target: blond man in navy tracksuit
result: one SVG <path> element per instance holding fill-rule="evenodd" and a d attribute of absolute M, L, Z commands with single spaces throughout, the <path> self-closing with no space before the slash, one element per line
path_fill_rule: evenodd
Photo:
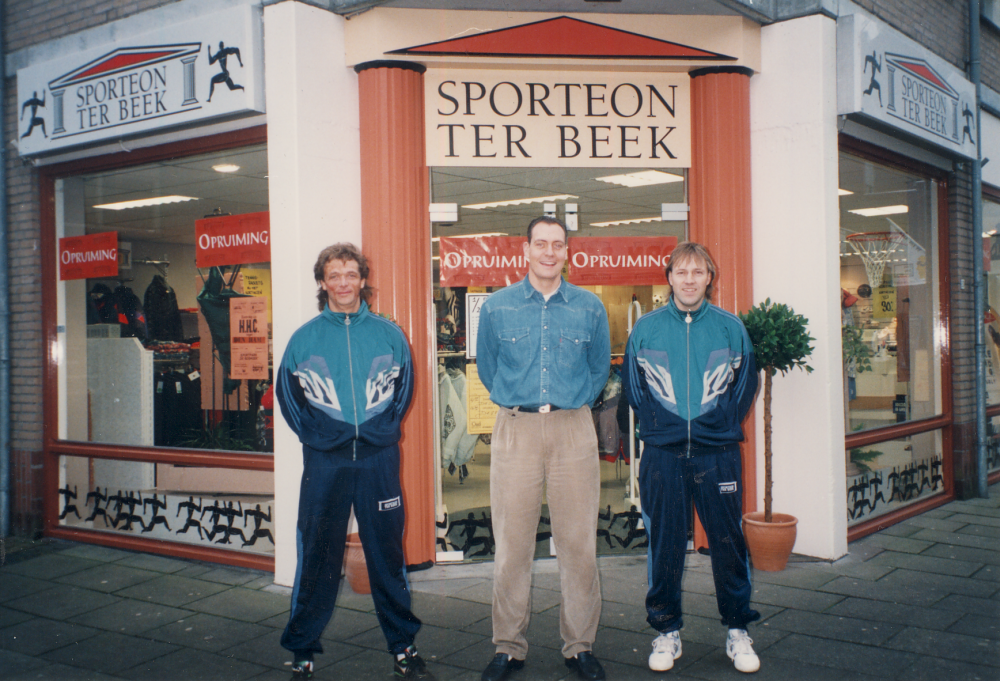
<path fill-rule="evenodd" d="M 412 397 L 413 371 L 408 342 L 399 326 L 371 312 L 367 303 L 372 291 L 367 285 L 369 269 L 365 256 L 352 244 L 340 243 L 323 250 L 315 266 L 320 314 L 297 330 L 291 338 L 276 376 L 275 395 L 285 418 L 302 443 L 304 468 L 301 482 L 297 528 L 298 561 L 289 620 L 280 644 L 294 653 L 293 674 L 298 678 L 311 678 L 314 654 L 323 652 L 320 637 L 333 612 L 339 585 L 349 517 L 353 505 L 366 560 L 377 617 L 395 662 L 395 675 L 408 679 L 430 676 L 413 643 L 421 623 L 412 612 L 402 545 L 405 518 L 399 477 L 401 424 Z"/>

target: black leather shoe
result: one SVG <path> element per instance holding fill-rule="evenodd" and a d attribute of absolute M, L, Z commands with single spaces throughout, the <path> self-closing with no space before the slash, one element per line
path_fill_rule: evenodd
<path fill-rule="evenodd" d="M 524 661 L 515 659 L 508 655 L 503 653 L 497 653 L 493 659 L 482 673 L 481 681 L 500 681 L 506 677 L 509 673 L 520 669 L 524 667 Z"/>
<path fill-rule="evenodd" d="M 567 667 L 576 671 L 579 677 L 587 681 L 599 681 L 605 679 L 605 671 L 600 663 L 591 651 L 582 651 L 577 656 L 570 658 L 566 658 L 565 663 Z"/>

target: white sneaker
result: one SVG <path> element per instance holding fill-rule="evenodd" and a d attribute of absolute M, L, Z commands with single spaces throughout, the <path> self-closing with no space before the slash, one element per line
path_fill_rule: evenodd
<path fill-rule="evenodd" d="M 675 660 L 681 657 L 682 651 L 682 646 L 680 638 L 679 631 L 674 631 L 667 633 L 663 633 L 657 636 L 652 643 L 653 651 L 650 655 L 648 660 L 648 664 L 651 670 L 659 672 L 670 670 L 673 666 Z"/>
<path fill-rule="evenodd" d="M 733 662 L 736 669 L 741 672 L 748 673 L 753 673 L 758 671 L 760 667 L 760 661 L 752 647 L 752 640 L 745 629 L 735 629 L 729 629 L 726 648 L 727 655 Z"/>

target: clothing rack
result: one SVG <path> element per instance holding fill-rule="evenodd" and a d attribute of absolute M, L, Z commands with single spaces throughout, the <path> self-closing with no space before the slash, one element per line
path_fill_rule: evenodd
<path fill-rule="evenodd" d="M 166 279 L 167 277 L 167 268 L 170 264 L 170 260 L 155 260 L 147 258 L 140 259 L 133 259 L 131 263 L 135 264 L 148 265 L 154 266 L 161 275 Z"/>

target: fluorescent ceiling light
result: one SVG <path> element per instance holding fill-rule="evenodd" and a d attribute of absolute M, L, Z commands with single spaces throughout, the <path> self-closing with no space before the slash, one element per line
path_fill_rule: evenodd
<path fill-rule="evenodd" d="M 580 198 L 573 195 L 556 195 L 552 196 L 546 196 L 485 203 L 464 205 L 461 207 L 475 210 L 537 203 L 539 203 Z"/>
<path fill-rule="evenodd" d="M 453 235 L 444 238 L 471 238 L 484 237 L 503 236 L 507 236 L 507 233 L 499 233 L 495 232 L 493 233 L 482 233 L 478 234 L 458 235 Z M 435 243 L 440 241 L 441 237 L 433 237 L 431 241 Z"/>
<path fill-rule="evenodd" d="M 839 188 L 838 191 L 839 196 L 853 195 L 853 192 L 849 190 Z"/>
<path fill-rule="evenodd" d="M 595 227 L 606 227 L 622 225 L 645 223 L 662 222 L 662 216 L 652 217 L 631 219 L 627 219 L 594 223 L 590 223 L 590 226 Z"/>
<path fill-rule="evenodd" d="M 683 182 L 684 178 L 678 175 L 654 170 L 600 177 L 594 178 L 595 180 L 619 185 L 629 187 L 645 186 L 670 183 Z"/>
<path fill-rule="evenodd" d="M 211 166 L 213 170 L 220 173 L 232 173 L 236 172 L 240 170 L 240 166 L 234 164 L 228 163 L 224 163 Z"/>
<path fill-rule="evenodd" d="M 885 206 L 870 208 L 853 209 L 848 211 L 862 216 L 869 217 L 882 216 L 896 214 L 908 213 L 908 206 L 904 205 L 894 205 L 892 206 Z"/>
<path fill-rule="evenodd" d="M 198 200 L 196 197 L 191 197 L 175 195 L 170 196 L 154 197 L 146 199 L 142 199 L 108 204 L 94 205 L 93 208 L 107 209 L 112 210 L 122 210 L 126 209 L 152 206 Z"/>

